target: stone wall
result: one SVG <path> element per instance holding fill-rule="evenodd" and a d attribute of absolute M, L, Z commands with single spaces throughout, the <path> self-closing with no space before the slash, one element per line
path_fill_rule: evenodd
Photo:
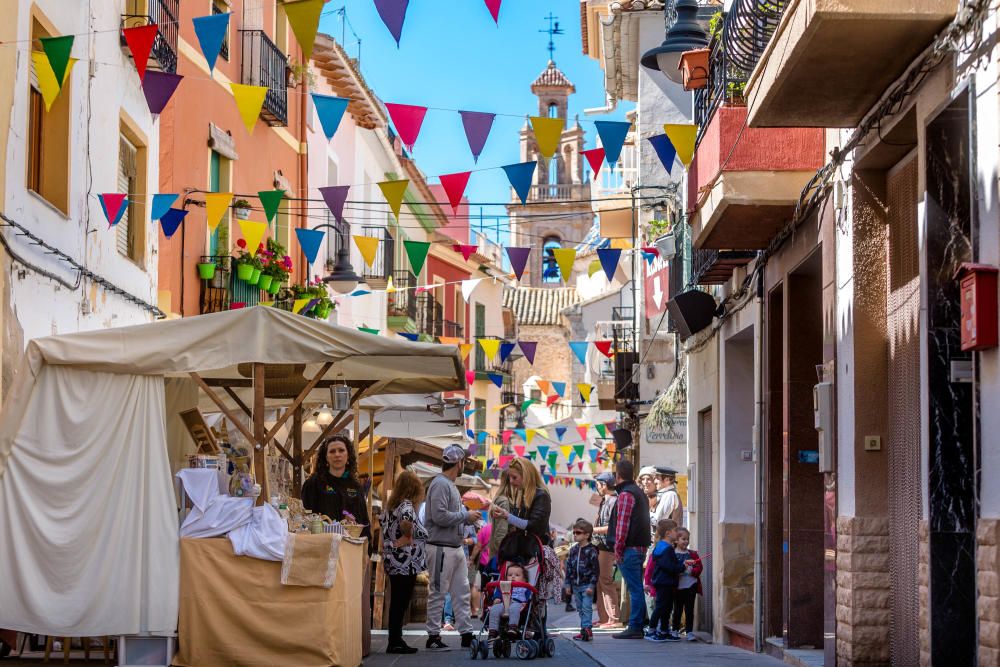
<path fill-rule="evenodd" d="M 521 358 L 513 363 L 513 372 L 516 391 L 521 391 L 523 384 L 534 375 L 547 380 L 560 380 L 571 377 L 572 352 L 568 344 L 570 338 L 568 328 L 564 326 L 533 326 L 519 325 L 518 339 L 538 342 L 533 364 L 529 364 L 526 359 Z M 575 396 L 576 388 L 571 386 L 567 391 L 567 398 Z"/>
<path fill-rule="evenodd" d="M 979 621 L 978 636 L 978 664 L 982 667 L 1000 664 L 1000 519 L 979 518 L 977 528 L 977 586 L 978 590 L 977 611 Z"/>
<path fill-rule="evenodd" d="M 723 624 L 751 624 L 753 620 L 754 558 L 754 524 L 734 523 L 720 523 L 722 535 L 721 585 L 720 590 L 721 618 Z"/>
<path fill-rule="evenodd" d="M 920 605 L 919 617 L 920 635 L 920 658 L 922 667 L 931 667 L 930 622 L 929 575 L 930 569 L 929 522 L 925 519 L 920 521 L 919 532 L 919 567 L 918 582 Z"/>
<path fill-rule="evenodd" d="M 890 586 L 889 581 L 889 541 L 888 520 L 884 518 L 856 517 L 839 517 L 837 521 L 836 592 L 836 650 L 838 666 L 889 665 Z"/>

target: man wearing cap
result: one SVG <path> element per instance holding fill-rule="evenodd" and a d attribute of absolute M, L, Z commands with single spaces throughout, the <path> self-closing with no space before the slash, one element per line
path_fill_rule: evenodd
<path fill-rule="evenodd" d="M 655 470 L 655 483 L 657 490 L 657 499 L 652 521 L 653 527 L 661 519 L 673 519 L 679 527 L 683 525 L 683 505 L 676 487 L 676 477 L 677 471 L 669 467 L 657 466 Z"/>
<path fill-rule="evenodd" d="M 451 444 L 442 453 L 442 472 L 431 481 L 425 499 L 425 527 L 428 533 L 426 552 L 429 581 L 426 628 L 428 633 L 427 650 L 448 650 L 448 646 L 442 642 L 440 635 L 442 614 L 446 594 L 450 592 L 455 618 L 455 627 L 461 634 L 463 647 L 470 647 L 473 635 L 473 627 L 470 616 L 470 593 L 466 555 L 463 549 L 464 525 L 473 523 L 481 517 L 479 512 L 467 510 L 463 505 L 455 482 L 462 470 L 466 452 L 460 445 Z"/>
<path fill-rule="evenodd" d="M 594 524 L 593 540 L 598 549 L 599 576 L 597 590 L 598 627 L 620 627 L 619 612 L 620 599 L 618 589 L 615 585 L 613 576 L 614 562 L 613 538 L 608 535 L 608 523 L 617 498 L 614 487 L 615 477 L 611 472 L 603 472 L 596 476 L 597 490 L 601 497 L 596 520 Z"/>
<path fill-rule="evenodd" d="M 658 501 L 657 488 L 655 480 L 657 475 L 655 466 L 648 465 L 640 468 L 636 481 L 646 496 L 649 509 L 649 514 L 651 531 L 655 531 L 656 522 L 655 515 Z"/>

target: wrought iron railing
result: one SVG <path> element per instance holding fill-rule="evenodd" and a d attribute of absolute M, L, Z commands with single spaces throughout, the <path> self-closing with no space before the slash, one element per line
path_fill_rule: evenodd
<path fill-rule="evenodd" d="M 202 314 L 218 312 L 229 310 L 233 304 L 242 303 L 247 307 L 256 306 L 260 301 L 260 290 L 237 277 L 233 258 L 229 256 L 204 256 L 199 260 L 203 263 L 215 263 L 217 267 L 214 278 L 207 280 L 201 280 L 201 296 L 200 301 Z"/>
<path fill-rule="evenodd" d="M 390 316 L 403 316 L 407 317 L 415 322 L 417 318 L 417 299 L 413 289 L 417 286 L 416 278 L 413 273 L 408 270 L 394 270 L 393 275 L 393 281 L 396 291 L 388 294 L 388 310 Z"/>
<path fill-rule="evenodd" d="M 536 184 L 531 186 L 529 194 L 529 199 L 537 201 L 545 201 L 568 200 L 585 198 L 589 196 L 589 184 Z"/>
<path fill-rule="evenodd" d="M 270 39 L 263 30 L 241 30 L 242 50 L 242 83 L 250 85 L 265 86 L 268 90 L 261 112 L 261 118 L 271 126 L 287 126 L 288 114 L 287 76 L 288 64 L 287 58 Z"/>
<path fill-rule="evenodd" d="M 443 306 L 429 293 L 424 293 L 417 296 L 417 332 L 430 336 L 439 336 L 443 335 Z"/>
<path fill-rule="evenodd" d="M 176 72 L 177 67 L 179 6 L 180 0 L 127 0 L 124 14 L 121 18 L 121 27 L 126 28 L 155 24 L 159 27 L 150 53 L 151 59 L 148 66 L 157 67 L 166 72 Z M 121 40 L 122 46 L 127 45 L 123 36 Z"/>
<path fill-rule="evenodd" d="M 464 338 L 464 328 L 460 323 L 448 320 L 443 320 L 443 336 L 448 337 Z"/>
<path fill-rule="evenodd" d="M 497 372 L 499 364 L 494 359 L 487 359 L 482 346 L 477 343 L 475 349 L 474 370 L 481 372 Z M 496 336 L 477 336 L 477 338 L 498 340 L 502 340 Z"/>
<path fill-rule="evenodd" d="M 630 307 L 612 307 L 612 320 L 627 322 L 633 322 L 635 311 L 634 307 L 628 306 Z"/>
<path fill-rule="evenodd" d="M 394 273 L 394 240 L 388 229 L 383 226 L 363 226 L 361 235 L 379 240 L 377 253 L 371 266 L 363 265 L 362 276 L 368 281 L 385 281 Z"/>
<path fill-rule="evenodd" d="M 692 252 L 692 275 L 694 284 L 717 284 L 725 282 L 731 274 L 733 267 L 745 264 L 756 256 L 756 251 L 734 251 L 710 249 L 697 249 Z M 710 274 L 715 274 L 709 279 Z"/>

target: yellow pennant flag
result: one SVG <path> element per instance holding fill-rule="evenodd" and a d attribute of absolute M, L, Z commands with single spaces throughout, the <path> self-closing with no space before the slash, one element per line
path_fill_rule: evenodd
<path fill-rule="evenodd" d="M 241 117 L 247 129 L 248 133 L 252 134 L 268 91 L 268 87 L 233 83 L 229 83 Z"/>
<path fill-rule="evenodd" d="M 559 447 L 560 451 L 564 458 L 568 460 L 572 451 L 572 447 L 568 445 L 564 445 Z"/>
<path fill-rule="evenodd" d="M 405 179 L 401 180 L 379 182 L 378 185 L 398 221 L 402 202 L 409 181 Z"/>
<path fill-rule="evenodd" d="M 697 133 L 697 126 L 685 124 L 664 124 L 664 131 L 675 149 L 678 159 L 686 166 L 690 165 L 693 158 Z"/>
<path fill-rule="evenodd" d="M 526 440 L 526 444 L 530 445 L 532 441 L 536 434 L 536 429 L 525 429 Z"/>
<path fill-rule="evenodd" d="M 304 299 L 295 299 L 293 303 L 293 312 L 297 314 L 313 299 L 309 298 L 306 298 Z"/>
<path fill-rule="evenodd" d="M 498 458 L 502 449 L 502 444 L 495 444 L 490 446 L 491 451 L 494 459 Z"/>
<path fill-rule="evenodd" d="M 257 249 L 267 231 L 268 223 L 245 220 L 238 220 L 241 232 L 247 245 L 247 251 L 253 256 L 255 256 Z"/>
<path fill-rule="evenodd" d="M 592 277 L 596 273 L 604 270 L 599 260 L 592 260 L 588 267 L 588 277 Z"/>
<path fill-rule="evenodd" d="M 463 343 L 459 345 L 461 358 L 465 359 L 469 354 L 472 347 L 472 343 Z"/>
<path fill-rule="evenodd" d="M 372 267 L 378 250 L 379 239 L 375 237 L 371 237 L 354 235 L 353 239 L 363 258 L 368 267 Z"/>
<path fill-rule="evenodd" d="M 560 118 L 555 118 L 532 116 L 530 120 L 535 136 L 539 151 L 546 159 L 551 158 L 559 146 L 565 123 L 564 119 Z"/>
<path fill-rule="evenodd" d="M 551 251 L 559 267 L 563 281 L 568 282 L 571 275 L 577 251 L 573 248 L 553 248 Z"/>
<path fill-rule="evenodd" d="M 296 2 L 285 2 L 284 7 L 286 16 L 298 43 L 303 51 L 303 57 L 306 61 L 310 58 L 314 43 L 323 6 L 326 0 L 300 0 Z"/>
<path fill-rule="evenodd" d="M 460 343 L 461 339 L 457 337 L 439 336 L 437 341 L 441 344 L 452 345 L 457 345 Z"/>
<path fill-rule="evenodd" d="M 206 214 L 206 218 L 210 233 L 214 231 L 227 213 L 233 198 L 233 193 L 205 193 Z"/>
<path fill-rule="evenodd" d="M 50 111 L 63 86 L 68 79 L 73 65 L 77 62 L 77 58 L 69 58 L 61 83 L 57 80 L 47 55 L 43 52 L 32 52 L 31 57 L 33 62 L 38 83 L 45 107 L 46 112 Z"/>
<path fill-rule="evenodd" d="M 547 431 L 545 428 L 537 428 L 539 429 L 535 429 L 536 433 L 546 438 L 549 438 Z"/>
<path fill-rule="evenodd" d="M 578 389 L 585 403 L 589 404 L 592 390 L 592 385 L 584 383 L 579 383 L 581 384 L 577 384 Z"/>
<path fill-rule="evenodd" d="M 501 341 L 497 339 L 477 338 L 478 343 L 482 348 L 488 359 L 492 360 L 496 356 Z"/>
<path fill-rule="evenodd" d="M 511 405 L 510 403 L 504 403 L 493 408 L 493 411 L 498 412 Z"/>
<path fill-rule="evenodd" d="M 536 380 L 536 385 L 539 389 L 543 395 L 547 395 L 551 393 L 551 383 L 546 380 L 538 379 L 540 380 Z"/>

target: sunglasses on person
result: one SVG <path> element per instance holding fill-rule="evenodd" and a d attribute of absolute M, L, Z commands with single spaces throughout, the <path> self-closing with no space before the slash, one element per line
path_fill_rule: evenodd
<path fill-rule="evenodd" d="M 586 534 L 585 531 L 579 530 L 572 530 L 573 534 L 576 535 Z"/>

